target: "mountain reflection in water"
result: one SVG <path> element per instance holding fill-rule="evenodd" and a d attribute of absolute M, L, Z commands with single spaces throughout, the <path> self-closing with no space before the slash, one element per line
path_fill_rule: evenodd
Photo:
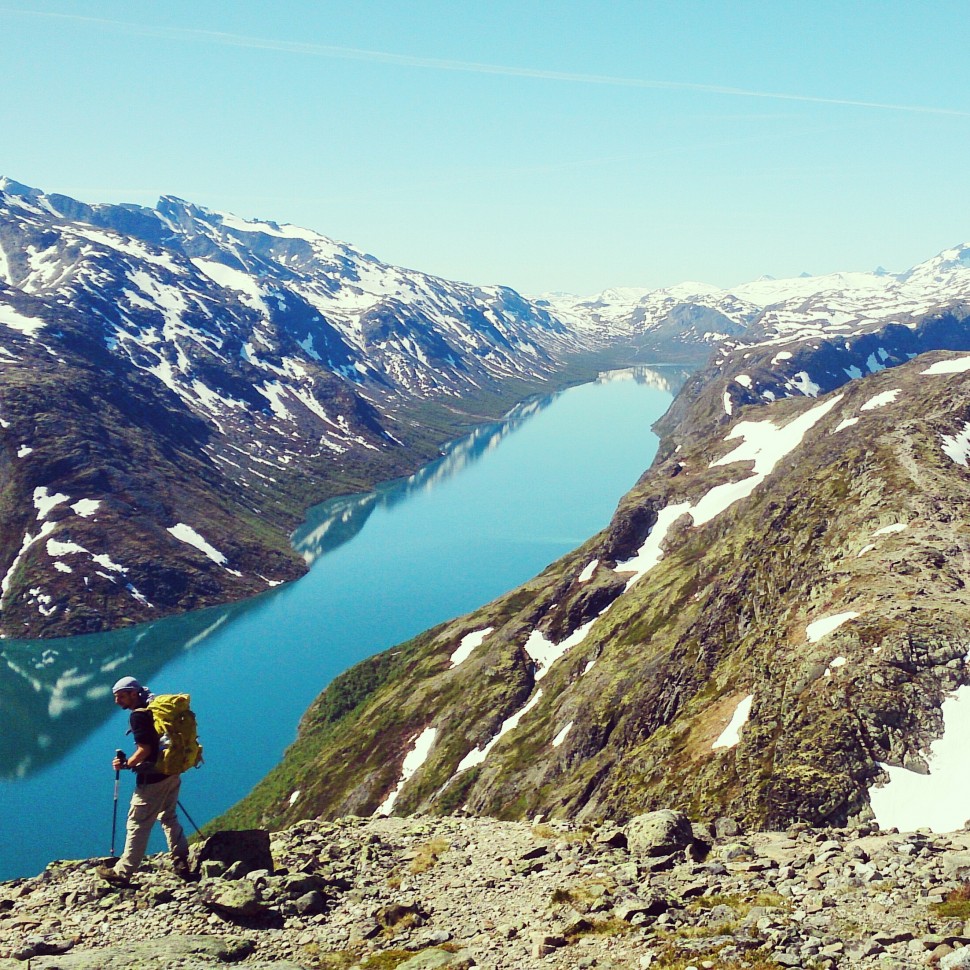
<path fill-rule="evenodd" d="M 0 778 L 23 778 L 59 759 L 115 712 L 110 700 L 110 683 L 124 674 L 136 669 L 142 681 L 150 685 L 152 675 L 181 653 L 193 649 L 223 625 L 252 607 L 249 601 L 189 613 L 110 632 L 50 640 L 1 641 L 0 656 L 6 669 L 0 683 Z"/>
<path fill-rule="evenodd" d="M 419 492 L 429 490 L 437 484 L 458 473 L 490 451 L 524 422 L 551 404 L 557 395 L 547 395 L 516 406 L 502 421 L 482 426 L 465 437 L 449 443 L 442 450 L 442 457 L 409 476 L 380 485 L 375 491 L 334 498 L 309 510 L 304 524 L 291 537 L 292 546 L 311 564 L 321 556 L 348 541 L 358 534 L 372 512 L 379 508 L 391 508 Z"/>
<path fill-rule="evenodd" d="M 379 508 L 390 508 L 419 492 L 431 489 L 438 483 L 461 471 L 499 445 L 504 438 L 513 433 L 526 421 L 551 405 L 563 391 L 533 398 L 516 406 L 501 421 L 481 426 L 465 437 L 449 443 L 442 450 L 442 457 L 408 477 L 385 483 L 372 492 L 337 497 L 310 509 L 304 523 L 291 537 L 292 546 L 311 564 L 321 556 L 353 538 L 360 531 L 372 512 Z M 672 394 L 686 381 L 690 371 L 679 367 L 660 369 L 641 366 L 604 372 L 597 379 L 597 384 L 627 379 Z"/>

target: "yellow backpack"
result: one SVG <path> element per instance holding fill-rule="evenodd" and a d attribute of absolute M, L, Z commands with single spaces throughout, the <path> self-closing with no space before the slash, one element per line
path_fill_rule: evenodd
<path fill-rule="evenodd" d="M 147 708 L 152 714 L 155 729 L 159 736 L 159 750 L 154 770 L 168 775 L 179 774 L 193 767 L 199 767 L 202 762 L 202 747 L 198 739 L 196 716 L 190 708 L 190 694 L 161 694 L 151 698 Z"/>

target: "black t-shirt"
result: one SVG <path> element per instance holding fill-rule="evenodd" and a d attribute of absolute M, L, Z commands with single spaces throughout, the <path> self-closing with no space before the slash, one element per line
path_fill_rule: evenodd
<path fill-rule="evenodd" d="M 158 756 L 159 744 L 159 737 L 154 725 L 154 720 L 150 711 L 146 709 L 137 709 L 130 712 L 130 732 L 136 745 L 145 747 L 149 753 L 147 759 L 131 770 L 135 771 L 137 784 L 151 784 L 162 780 L 167 776 L 162 773 L 154 771 L 155 762 Z"/>

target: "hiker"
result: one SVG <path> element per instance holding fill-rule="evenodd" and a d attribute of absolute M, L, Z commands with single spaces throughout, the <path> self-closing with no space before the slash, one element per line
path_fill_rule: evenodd
<path fill-rule="evenodd" d="M 176 813 L 180 784 L 180 774 L 166 774 L 153 770 L 159 754 L 159 738 L 151 711 L 147 709 L 153 695 L 133 677 L 123 677 L 113 687 L 114 703 L 130 713 L 130 730 L 136 746 L 134 752 L 126 759 L 116 756 L 111 765 L 115 771 L 126 768 L 135 771 L 136 780 L 127 819 L 126 840 L 123 854 L 114 866 L 102 865 L 96 869 L 100 877 L 116 885 L 128 885 L 132 875 L 139 867 L 145 854 L 150 834 L 156 818 L 161 824 L 173 859 L 173 869 L 182 878 L 189 879 L 188 843 Z"/>

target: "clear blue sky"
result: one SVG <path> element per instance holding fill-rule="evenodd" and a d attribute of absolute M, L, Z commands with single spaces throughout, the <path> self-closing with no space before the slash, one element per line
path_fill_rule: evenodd
<path fill-rule="evenodd" d="M 470 282 L 507 284 L 529 294 L 555 289 L 587 294 L 615 285 L 659 287 L 694 278 L 725 286 L 759 277 L 884 267 L 896 272 L 970 238 L 970 63 L 966 4 L 944 0 L 712 2 L 465 0 L 101 0 L 97 3 L 61 0 L 0 1 L 1 174 L 89 201 L 129 201 L 151 205 L 164 193 L 237 214 L 303 225 L 362 248 L 387 261 Z"/>

